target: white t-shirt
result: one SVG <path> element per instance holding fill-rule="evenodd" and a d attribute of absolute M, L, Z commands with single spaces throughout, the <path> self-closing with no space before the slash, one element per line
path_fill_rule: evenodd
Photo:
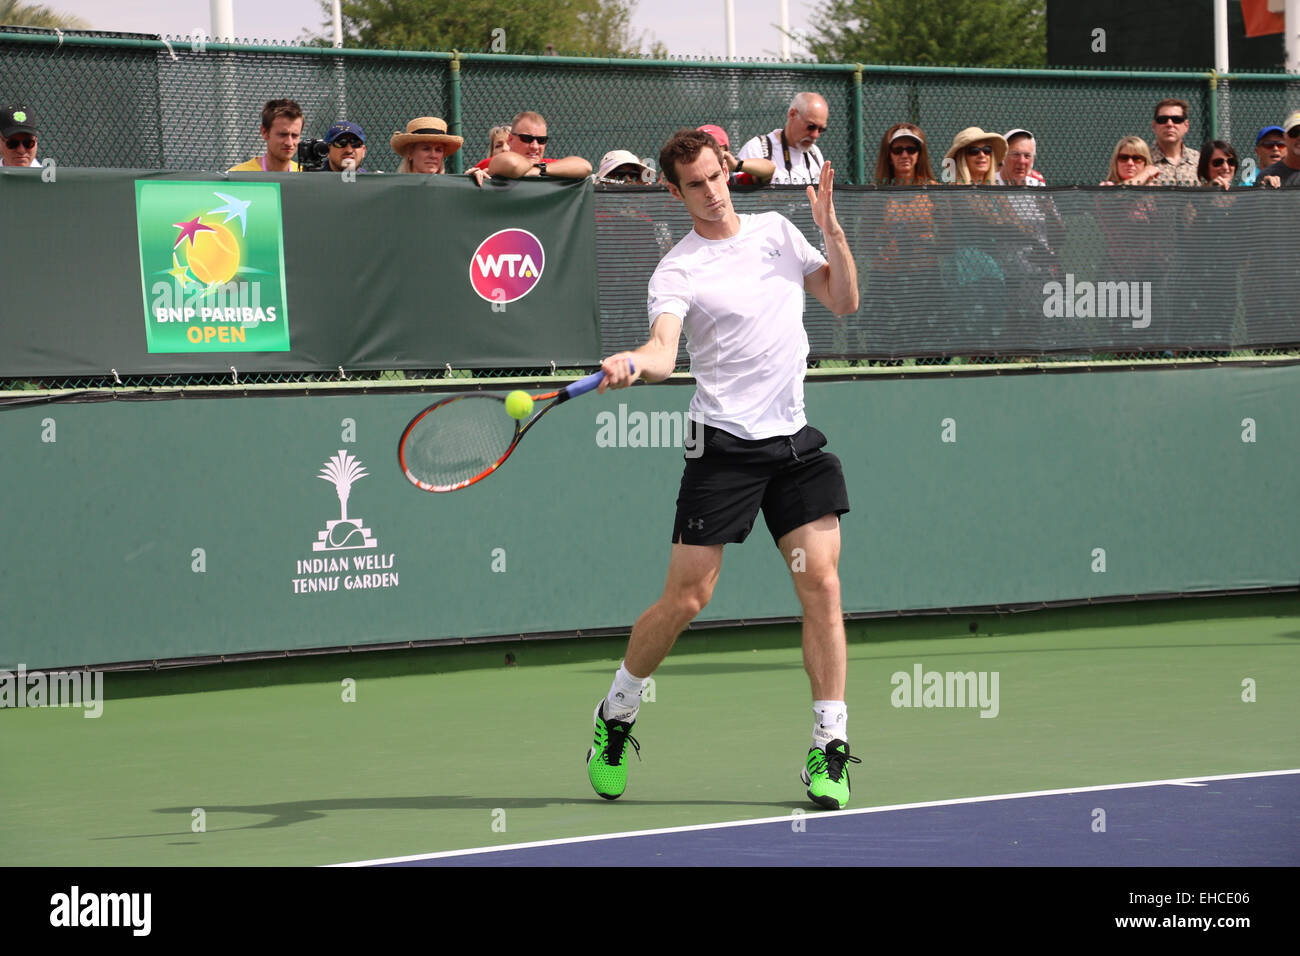
<path fill-rule="evenodd" d="M 775 211 L 756 215 L 741 215 L 738 235 L 722 240 L 707 240 L 692 230 L 661 261 L 649 283 L 648 309 L 651 325 L 662 312 L 682 318 L 697 387 L 690 406 L 690 418 L 748 440 L 793 435 L 805 425 L 803 384 L 809 345 L 803 322 L 805 277 L 826 265 L 826 260 L 791 222 Z"/>
<path fill-rule="evenodd" d="M 824 159 L 815 143 L 806 151 L 793 144 L 788 144 L 788 162 L 782 146 L 782 127 L 761 136 L 756 136 L 747 141 L 736 155 L 738 159 L 768 158 L 775 164 L 775 170 L 771 183 L 776 184 L 817 184 Z"/>
<path fill-rule="evenodd" d="M 1045 179 L 1039 171 L 1031 169 L 1026 176 L 1026 180 L 1024 184 L 1027 187 L 1045 187 Z M 1006 185 L 1000 170 L 996 174 L 996 185 Z"/>

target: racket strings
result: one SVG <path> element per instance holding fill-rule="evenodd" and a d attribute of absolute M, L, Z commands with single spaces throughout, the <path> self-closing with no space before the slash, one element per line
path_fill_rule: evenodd
<path fill-rule="evenodd" d="M 440 489 L 466 482 L 491 469 L 509 450 L 516 438 L 516 422 L 506 413 L 503 402 L 497 397 L 471 395 L 447 402 L 432 409 L 411 427 L 403 446 L 403 464 L 409 475 L 420 482 Z"/>

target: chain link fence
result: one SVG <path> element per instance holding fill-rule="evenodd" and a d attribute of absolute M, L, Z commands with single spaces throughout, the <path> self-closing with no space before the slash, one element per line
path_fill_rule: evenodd
<path fill-rule="evenodd" d="M 879 138 L 892 123 L 909 120 L 924 129 L 937 164 L 958 131 L 972 125 L 999 132 L 1018 126 L 1033 130 L 1039 142 L 1038 167 L 1052 185 L 1095 184 L 1103 178 L 1114 144 L 1124 135 L 1150 136 L 1153 105 L 1164 97 L 1181 97 L 1191 104 L 1190 145 L 1215 137 L 1233 141 L 1242 157 L 1252 157 L 1255 133 L 1300 106 L 1300 79 L 1293 75 L 1056 70 L 1007 70 L 761 62 L 742 64 L 482 54 L 425 53 L 207 43 L 202 40 L 50 33 L 3 28 L 0 41 L 3 98 L 32 107 L 40 125 L 42 155 L 70 165 L 223 170 L 265 150 L 258 132 L 261 105 L 270 98 L 289 97 L 299 102 L 306 114 L 304 137 L 320 137 L 335 119 L 351 118 L 368 132 L 368 168 L 392 172 L 398 164 L 387 139 L 417 115 L 442 115 L 467 141 L 456 161 L 467 166 L 488 155 L 487 129 L 506 122 L 520 109 L 534 109 L 548 117 L 551 155 L 580 155 L 595 163 L 609 149 L 622 148 L 652 158 L 673 129 L 713 122 L 727 130 L 735 146 L 782 123 L 791 98 L 801 90 L 816 90 L 828 100 L 831 126 L 818 145 L 850 182 L 871 182 Z"/>
<path fill-rule="evenodd" d="M 1253 157 L 1255 133 L 1300 106 L 1300 79 L 1292 75 L 932 68 L 762 62 L 749 64 L 352 50 L 206 43 L 199 39 L 54 33 L 6 28 L 0 34 L 0 99 L 30 107 L 40 128 L 40 157 L 71 166 L 223 170 L 265 151 L 258 129 L 262 103 L 282 96 L 297 100 L 306 114 L 304 137 L 320 137 L 337 118 L 352 119 L 368 132 L 367 170 L 394 171 L 399 161 L 388 146 L 389 137 L 417 115 L 441 115 L 466 141 L 452 168 L 465 168 L 488 154 L 488 128 L 508 122 L 519 109 L 535 109 L 548 118 L 548 156 L 581 155 L 595 165 L 606 151 L 621 147 L 655 162 L 661 142 L 676 128 L 713 122 L 726 129 L 736 150 L 746 139 L 781 125 L 792 96 L 813 89 L 828 99 L 831 126 L 818 145 L 848 183 L 873 182 L 879 138 L 892 123 L 910 121 L 925 130 L 936 172 L 955 133 L 971 124 L 997 132 L 1020 126 L 1035 131 L 1039 150 L 1036 164 L 1051 185 L 1094 185 L 1104 177 L 1113 145 L 1125 134 L 1150 138 L 1153 105 L 1164 97 L 1181 97 L 1191 104 L 1190 145 L 1215 137 L 1233 142 L 1242 158 Z M 598 204 L 598 242 L 604 345 L 623 348 L 644 337 L 645 275 L 620 266 L 629 229 L 640 242 L 644 215 L 670 234 L 650 237 L 661 255 L 680 236 L 663 226 L 682 214 L 666 196 L 646 194 L 632 216 L 607 201 Z M 1015 362 L 1016 356 L 868 356 L 827 322 L 824 340 L 814 335 L 814 367 L 845 369 Z M 1294 357 L 1294 349 L 1228 349 L 1205 352 L 1175 349 L 1034 357 L 1040 363 L 1097 360 L 1152 362 L 1201 357 L 1217 359 Z M 0 389 L 234 385 L 228 376 L 0 382 Z M 471 373 L 452 368 L 334 377 L 335 382 L 390 384 L 467 378 Z M 238 385 L 324 385 L 329 376 L 267 374 L 242 378 Z M 547 377 L 564 369 L 505 369 L 473 377 Z"/>

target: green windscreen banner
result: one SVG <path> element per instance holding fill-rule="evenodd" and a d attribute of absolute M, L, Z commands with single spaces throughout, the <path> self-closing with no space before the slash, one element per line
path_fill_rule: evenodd
<path fill-rule="evenodd" d="M 593 194 L 586 182 L 511 181 L 480 188 L 461 176 L 284 174 L 186 174 L 120 170 L 55 169 L 0 170 L 0 205 L 7 221 L 33 226 L 0 235 L 7 289 L 0 343 L 0 377 L 227 372 L 292 372 L 593 364 L 601 358 L 597 310 Z"/>
<path fill-rule="evenodd" d="M 0 580 L 0 669 L 179 659 L 629 627 L 662 593 L 688 436 L 692 385 L 662 384 L 586 396 L 556 409 L 489 479 L 452 494 L 428 494 L 406 480 L 394 451 L 411 417 L 445 394 L 335 388 L 305 395 L 114 399 L 0 406 L 0 510 L 10 553 Z M 842 464 L 852 510 L 840 522 L 842 607 L 850 614 L 1125 599 L 1140 595 L 1293 587 L 1300 578 L 1300 510 L 1294 505 L 1300 461 L 1300 365 L 882 378 L 869 381 L 807 382 L 807 414 Z M 701 622 L 797 618 L 801 611 L 788 569 L 761 519 L 744 544 L 727 546 L 722 574 Z"/>

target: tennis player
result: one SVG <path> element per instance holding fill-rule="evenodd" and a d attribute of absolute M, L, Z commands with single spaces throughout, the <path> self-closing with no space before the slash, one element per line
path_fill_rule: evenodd
<path fill-rule="evenodd" d="M 812 744 L 801 775 L 812 801 L 828 809 L 842 809 L 850 798 L 846 762 L 859 762 L 847 744 L 846 651 L 838 572 L 840 545 L 839 516 L 850 509 L 839 459 L 823 450 L 827 438 L 806 422 L 802 387 L 809 345 L 802 319 L 806 291 L 839 316 L 858 310 L 856 267 L 832 203 L 833 169 L 824 164 L 817 187 L 807 186 L 814 221 L 822 232 L 827 255 L 821 255 L 792 223 L 776 212 L 739 216 L 730 203 L 727 166 L 715 139 L 697 130 L 680 130 L 665 144 L 659 158 L 669 191 L 690 213 L 695 228 L 662 259 L 649 284 L 650 339 L 643 347 L 605 358 L 602 388 L 628 388 L 637 378 L 660 382 L 673 372 L 684 326 L 697 387 L 689 411 L 697 447 L 688 451 L 678 501 L 664 595 L 635 622 L 623 663 L 594 715 L 595 739 L 587 759 L 590 782 L 600 796 L 614 800 L 626 790 L 629 744 L 639 752 L 639 743 L 631 736 L 644 684 L 666 656 L 680 633 L 708 603 L 719 576 L 724 545 L 746 540 L 759 510 L 791 573 L 803 613 L 803 661 L 811 682 L 815 716 Z"/>

